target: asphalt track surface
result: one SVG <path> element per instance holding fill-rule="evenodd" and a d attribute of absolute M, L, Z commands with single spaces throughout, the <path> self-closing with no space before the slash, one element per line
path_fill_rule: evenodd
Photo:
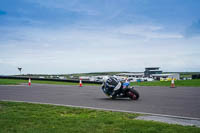
<path fill-rule="evenodd" d="M 20 101 L 35 102 L 46 103 L 67 105 L 88 107 L 106 109 L 119 110 L 131 112 L 141 112 L 157 114 L 170 115 L 175 116 L 196 118 L 200 119 L 200 87 L 179 87 L 175 88 L 163 87 L 136 87 L 136 89 L 140 94 L 140 100 L 134 101 L 128 99 L 117 99 L 113 100 L 107 97 L 102 91 L 99 86 L 85 86 L 81 87 L 77 86 L 57 85 L 32 84 L 32 86 L 30 87 L 26 85 L 10 86 L 12 85 L 0 85 L 0 100 L 9 100 Z"/>

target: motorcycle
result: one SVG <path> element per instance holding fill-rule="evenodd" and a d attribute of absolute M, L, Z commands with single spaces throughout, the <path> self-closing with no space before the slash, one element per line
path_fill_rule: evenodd
<path fill-rule="evenodd" d="M 123 82 L 125 81 L 119 81 L 119 82 L 117 86 L 119 86 L 114 88 L 114 89 L 109 88 L 106 84 L 106 82 L 103 82 L 101 89 L 102 89 L 105 94 L 109 97 L 113 99 L 118 98 L 127 98 L 127 97 L 131 99 L 132 100 L 137 100 L 139 99 L 139 95 L 138 91 L 135 90 L 134 87 L 131 87 L 129 82 L 127 81 Z M 115 89 L 116 88 L 118 89 Z"/>

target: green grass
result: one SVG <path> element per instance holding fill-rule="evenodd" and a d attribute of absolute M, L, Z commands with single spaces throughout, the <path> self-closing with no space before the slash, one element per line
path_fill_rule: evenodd
<path fill-rule="evenodd" d="M 195 79 L 191 80 L 179 80 L 175 81 L 175 86 L 179 86 L 192 87 L 200 87 L 200 79 Z M 171 81 L 155 81 L 151 82 L 144 82 L 136 83 L 138 82 L 131 83 L 131 85 L 146 86 L 169 86 L 171 85 Z"/>
<path fill-rule="evenodd" d="M 27 83 L 28 85 L 28 80 L 13 79 L 0 79 L 0 85 L 18 85 L 23 83 Z M 52 81 L 48 81 L 36 80 L 32 80 L 31 83 L 47 84 L 51 84 L 62 85 L 79 85 L 79 83 L 66 82 Z M 83 83 L 83 85 L 98 85 L 100 84 L 95 84 Z"/>
<path fill-rule="evenodd" d="M 8 79 L 0 79 L 0 85 L 17 85 L 23 83 L 28 83 L 28 80 L 22 80 Z"/>
<path fill-rule="evenodd" d="M 175 86 L 179 86 L 192 87 L 200 87 L 200 79 L 196 79 L 192 80 L 179 80 L 175 81 Z M 169 81 L 154 81 L 152 82 L 144 82 L 136 83 L 138 82 L 131 83 L 131 85 L 136 86 L 170 86 L 171 84 L 171 82 Z M 28 80 L 11 79 L 0 79 L 0 85 L 17 85 L 23 83 L 28 83 Z M 36 80 L 32 80 L 32 83 L 46 84 L 50 84 L 65 85 L 79 85 L 79 83 L 66 82 L 52 81 L 44 81 Z M 83 85 L 101 85 L 99 84 L 93 84 L 83 83 Z"/>
<path fill-rule="evenodd" d="M 139 115 L 135 114 L 125 113 L 105 111 L 101 111 L 85 109 L 68 107 L 50 105 L 34 104 L 26 103 L 10 102 L 0 101 L 0 133 L 63 133 L 71 133 L 75 132 L 86 133 L 200 133 L 200 128 L 188 126 L 172 125 L 164 123 L 150 121 L 136 120 L 134 118 Z"/>

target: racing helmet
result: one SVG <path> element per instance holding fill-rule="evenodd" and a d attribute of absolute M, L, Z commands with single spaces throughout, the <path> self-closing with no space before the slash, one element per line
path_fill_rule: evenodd
<path fill-rule="evenodd" d="M 114 88 L 113 89 L 117 86 L 119 86 L 120 81 L 115 77 L 112 76 L 108 78 L 105 83 L 106 83 L 106 86 L 110 88 Z"/>

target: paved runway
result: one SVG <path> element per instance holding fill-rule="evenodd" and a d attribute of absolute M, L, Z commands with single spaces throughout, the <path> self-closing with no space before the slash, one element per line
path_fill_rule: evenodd
<path fill-rule="evenodd" d="M 94 86 L 88 86 L 80 87 L 76 86 L 56 85 L 52 85 L 32 84 L 32 86 L 30 87 L 26 85 L 12 86 L 5 86 L 0 85 L 0 100 L 13 100 L 22 101 L 37 102 L 59 104 L 81 106 L 100 108 L 119 110 L 138 112 L 152 113 L 159 114 L 179 116 L 183 117 L 187 117 L 200 118 L 200 88 L 194 87 L 180 87 L 176 88 L 162 87 L 136 87 L 136 89 L 140 94 L 140 98 L 138 101 L 134 101 L 127 99 L 118 99 L 114 100 L 110 99 L 106 96 L 105 96 L 100 87 Z"/>

